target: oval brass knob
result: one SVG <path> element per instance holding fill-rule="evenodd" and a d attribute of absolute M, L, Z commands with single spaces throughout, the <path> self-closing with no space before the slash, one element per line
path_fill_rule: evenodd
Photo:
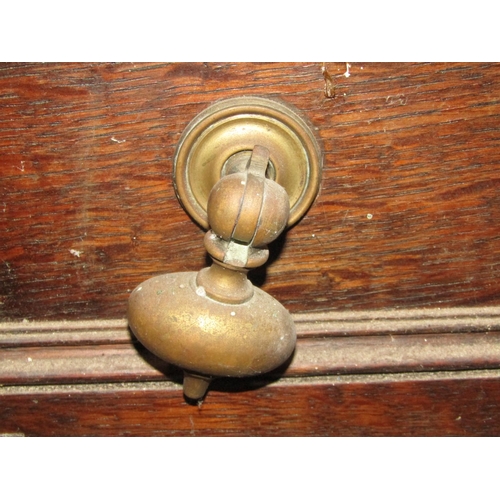
<path fill-rule="evenodd" d="M 205 236 L 205 246 L 213 261 L 212 265 L 198 272 L 176 273 L 154 277 L 140 284 L 130 295 L 128 310 L 129 325 L 141 343 L 160 358 L 184 369 L 184 394 L 189 399 L 198 400 L 203 398 L 212 378 L 231 376 L 239 377 L 261 374 L 277 368 L 291 356 L 296 342 L 295 326 L 289 313 L 280 303 L 268 294 L 252 285 L 246 276 L 250 269 L 264 264 L 268 257 L 267 245 L 278 237 L 289 223 L 291 204 L 287 190 L 269 177 L 272 154 L 267 147 L 255 143 L 250 149 L 246 146 L 243 154 L 233 156 L 218 167 L 226 170 L 211 188 L 206 204 L 206 218 L 210 229 Z"/>

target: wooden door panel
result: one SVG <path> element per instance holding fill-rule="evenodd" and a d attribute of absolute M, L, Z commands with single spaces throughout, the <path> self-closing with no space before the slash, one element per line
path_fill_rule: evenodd
<path fill-rule="evenodd" d="M 180 135 L 193 116 L 218 99 L 247 94 L 278 97 L 297 107 L 314 125 L 324 149 L 324 175 L 319 197 L 304 219 L 275 244 L 269 265 L 254 276 L 255 281 L 294 312 L 385 308 L 499 305 L 499 204 L 497 200 L 500 153 L 500 64 L 352 64 L 349 78 L 344 77 L 345 64 L 326 64 L 336 86 L 336 97 L 326 98 L 320 64 L 3 64 L 0 68 L 1 115 L 0 120 L 0 168 L 2 173 L 1 318 L 11 320 L 34 319 L 87 319 L 124 317 L 128 293 L 146 277 L 165 272 L 197 270 L 207 263 L 200 230 L 181 209 L 172 187 L 172 158 Z"/>

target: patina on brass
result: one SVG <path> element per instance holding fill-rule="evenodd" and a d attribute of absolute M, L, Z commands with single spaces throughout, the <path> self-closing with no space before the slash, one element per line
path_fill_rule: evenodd
<path fill-rule="evenodd" d="M 184 393 L 188 399 L 198 400 L 203 398 L 213 377 L 240 377 L 261 374 L 277 368 L 291 356 L 296 342 L 295 326 L 289 313 L 277 300 L 251 284 L 247 277 L 248 270 L 266 263 L 269 254 L 267 245 L 278 237 L 285 228 L 304 213 L 317 192 L 321 162 L 316 142 L 304 122 L 285 106 L 262 98 L 231 99 L 236 111 L 225 101 L 214 106 L 191 123 L 183 137 L 176 156 L 176 179 L 177 193 L 186 209 L 200 224 L 210 229 L 204 237 L 205 246 L 213 261 L 212 265 L 198 272 L 176 273 L 154 277 L 137 286 L 129 298 L 128 317 L 130 328 L 145 347 L 164 360 L 184 369 Z"/>
<path fill-rule="evenodd" d="M 174 178 L 175 188 L 180 202 L 197 223 L 208 230 L 207 203 L 212 188 L 225 174 L 234 172 L 247 162 L 255 145 L 261 145 L 269 150 L 270 155 L 267 175 L 287 190 L 290 203 L 290 215 L 287 225 L 291 226 L 301 218 L 315 199 L 320 185 L 322 164 L 320 149 L 309 125 L 291 106 L 278 100 L 259 97 L 239 97 L 218 101 L 194 118 L 182 135 L 174 158 Z"/>

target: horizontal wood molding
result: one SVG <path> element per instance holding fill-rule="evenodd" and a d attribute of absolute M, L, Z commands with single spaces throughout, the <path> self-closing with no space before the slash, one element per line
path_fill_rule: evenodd
<path fill-rule="evenodd" d="M 418 308 L 369 310 L 361 311 L 335 311 L 301 314 L 295 314 L 294 318 L 299 334 L 304 335 L 368 335 L 392 333 L 396 334 L 417 333 L 452 333 L 489 331 L 497 329 L 500 331 L 500 307 L 493 306 L 489 307 Z"/>
<path fill-rule="evenodd" d="M 298 333 L 297 348 L 291 360 L 270 376 L 287 377 L 366 373 L 393 373 L 500 368 L 500 307 L 476 308 L 418 309 L 367 311 L 361 313 L 339 312 L 294 315 Z M 86 383 L 180 380 L 180 371 L 158 359 L 142 347 L 133 337 L 124 319 L 106 320 L 0 323 L 0 384 L 11 385 Z"/>

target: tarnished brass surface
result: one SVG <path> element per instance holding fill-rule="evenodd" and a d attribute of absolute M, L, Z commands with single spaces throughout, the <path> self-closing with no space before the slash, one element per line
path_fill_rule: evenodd
<path fill-rule="evenodd" d="M 196 272 L 168 274 L 152 278 L 139 285 L 131 294 L 129 305 L 129 325 L 144 346 L 161 358 L 186 370 L 210 376 L 249 376 L 266 372 L 279 366 L 292 354 L 296 339 L 295 326 L 287 310 L 271 296 L 254 286 L 252 297 L 242 304 L 229 304 L 208 298 L 203 287 L 196 285 Z"/>
<path fill-rule="evenodd" d="M 207 212 L 208 198 L 213 187 L 223 175 L 244 167 L 255 145 L 261 145 L 270 151 L 268 176 L 284 187 L 289 197 L 290 215 L 287 223 L 289 227 L 301 218 L 315 199 L 320 185 L 322 162 L 321 152 L 317 141 L 308 124 L 291 106 L 278 100 L 258 97 L 241 97 L 219 101 L 208 108 L 192 120 L 181 137 L 174 159 L 174 179 L 176 192 L 182 205 L 195 221 L 205 228 L 209 227 Z"/>
<path fill-rule="evenodd" d="M 270 105 L 266 99 L 232 99 L 238 111 L 227 108 L 227 101 L 215 106 L 189 126 L 179 148 L 176 160 L 178 168 L 182 163 L 184 168 L 176 171 L 177 191 L 192 216 L 212 227 L 203 240 L 214 264 L 196 273 L 175 273 L 151 278 L 137 287 L 130 295 L 128 313 L 129 325 L 139 340 L 151 351 L 164 360 L 184 369 L 184 395 L 191 399 L 202 399 L 212 378 L 231 376 L 240 377 L 265 373 L 283 364 L 292 355 L 296 340 L 295 326 L 289 312 L 271 296 L 251 284 L 247 277 L 249 269 L 264 264 L 269 255 L 266 245 L 276 239 L 289 223 L 294 209 L 296 218 L 307 208 L 316 194 L 320 170 L 310 170 L 311 164 L 320 167 L 318 154 L 311 161 L 300 137 L 294 134 L 298 118 L 282 105 L 272 105 L 273 112 L 264 119 L 255 113 L 255 107 L 265 108 Z M 192 202 L 199 203 L 200 188 L 203 193 L 203 203 L 207 211 L 205 220 Z M 269 136 L 273 139 L 272 150 L 256 141 L 269 142 Z M 283 121 L 277 124 L 276 110 L 283 114 Z M 311 139 L 304 142 L 314 149 L 318 145 Z M 290 202 L 288 188 L 296 198 L 296 204 Z M 258 133 L 247 135 L 247 128 L 258 129 Z M 292 152 L 290 158 L 282 153 L 289 147 Z M 213 177 L 213 168 L 216 164 L 219 178 Z M 293 169 L 303 160 L 303 169 Z M 284 180 L 284 187 L 278 183 L 278 179 Z M 200 136 L 204 146 L 197 144 Z M 314 179 L 312 186 L 305 181 Z"/>

